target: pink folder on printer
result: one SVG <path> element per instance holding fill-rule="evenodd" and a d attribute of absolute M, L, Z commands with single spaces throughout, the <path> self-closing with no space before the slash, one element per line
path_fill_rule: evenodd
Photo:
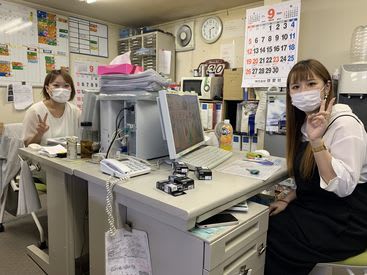
<path fill-rule="evenodd" d="M 144 71 L 143 67 L 141 66 L 137 66 L 130 64 L 116 64 L 112 65 L 99 65 L 98 68 L 98 75 L 115 74 L 134 74 L 139 73 Z"/>

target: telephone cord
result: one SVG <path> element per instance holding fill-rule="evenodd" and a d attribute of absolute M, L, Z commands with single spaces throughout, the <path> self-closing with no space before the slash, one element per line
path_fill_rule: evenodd
<path fill-rule="evenodd" d="M 124 178 L 116 178 L 112 176 L 110 176 L 106 182 L 106 211 L 109 228 L 108 231 L 111 236 L 113 236 L 116 234 L 116 230 L 115 221 L 113 214 L 113 200 L 114 202 L 113 195 L 113 189 L 116 184 L 123 181 L 128 179 L 128 177 Z"/>

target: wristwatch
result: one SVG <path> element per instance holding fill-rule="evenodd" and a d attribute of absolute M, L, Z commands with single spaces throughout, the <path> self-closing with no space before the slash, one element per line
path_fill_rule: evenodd
<path fill-rule="evenodd" d="M 315 153 L 325 150 L 327 150 L 327 149 L 324 143 L 321 145 L 316 147 L 312 147 L 312 151 Z"/>

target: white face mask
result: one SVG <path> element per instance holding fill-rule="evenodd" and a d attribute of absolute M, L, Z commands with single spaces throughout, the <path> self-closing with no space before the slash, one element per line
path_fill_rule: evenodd
<path fill-rule="evenodd" d="M 61 88 L 57 88 L 53 89 L 51 94 L 50 95 L 51 98 L 56 102 L 61 103 L 65 103 L 70 99 L 71 91 L 69 89 Z"/>
<path fill-rule="evenodd" d="M 320 89 L 322 90 L 312 90 L 303 92 L 299 92 L 291 95 L 292 103 L 292 105 L 305 112 L 310 112 L 320 107 L 321 103 L 321 95 L 320 97 L 321 92 L 324 88 Z"/>

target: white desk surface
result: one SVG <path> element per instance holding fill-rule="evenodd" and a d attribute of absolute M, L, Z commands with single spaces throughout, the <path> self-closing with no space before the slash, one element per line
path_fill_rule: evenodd
<path fill-rule="evenodd" d="M 81 158 L 74 160 L 70 160 L 66 158 L 52 158 L 38 154 L 39 153 L 28 148 L 20 148 L 19 151 L 19 155 L 26 159 L 28 159 L 32 160 L 34 164 L 38 163 L 42 165 L 42 164 L 59 170 L 67 174 L 72 175 L 74 174 L 74 170 L 79 166 L 84 165 L 85 161 L 86 160 L 79 159 Z"/>
<path fill-rule="evenodd" d="M 167 178 L 170 173 L 170 166 L 163 164 L 159 170 L 155 170 L 148 174 L 132 178 L 115 186 L 114 190 L 119 203 L 129 206 L 133 205 L 138 208 L 137 210 L 145 212 L 155 216 L 164 222 L 169 223 L 178 228 L 187 230 L 193 227 L 196 221 L 201 221 L 234 205 L 256 194 L 271 185 L 286 178 L 287 174 L 285 161 L 283 160 L 281 169 L 276 172 L 276 174 L 269 179 L 264 181 L 227 174 L 216 171 L 216 169 L 242 157 L 242 154 L 237 153 L 231 158 L 213 170 L 213 180 L 209 181 L 198 181 L 192 171 L 188 175 L 195 180 L 195 188 L 184 192 L 188 194 L 176 197 L 170 195 L 156 188 L 156 182 Z M 70 160 L 63 158 L 52 158 L 41 156 L 28 148 L 24 148 L 19 150 L 21 155 L 43 165 L 48 165 L 64 172 L 84 179 L 91 183 L 97 184 L 104 188 L 105 183 L 109 176 L 101 173 L 99 169 L 99 165 L 88 162 L 82 159 Z"/>
<path fill-rule="evenodd" d="M 259 180 L 217 172 L 215 168 L 213 171 L 213 180 L 209 181 L 198 181 L 191 171 L 188 176 L 195 180 L 195 189 L 186 191 L 186 195 L 175 197 L 156 189 L 156 182 L 167 178 L 170 173 L 170 167 L 162 164 L 159 170 L 153 171 L 149 174 L 131 178 L 129 181 L 116 185 L 114 189 L 117 201 L 124 205 L 154 216 L 163 222 L 168 223 L 175 227 L 185 230 L 192 228 L 196 221 L 201 221 L 234 205 L 256 194 L 271 185 L 287 177 L 285 160 L 283 166 L 275 175 L 266 181 Z M 91 183 L 97 184 L 104 188 L 108 175 L 102 174 L 99 170 L 99 165 L 93 164 L 80 159 L 76 160 L 70 160 L 40 156 L 28 149 L 21 149 L 21 154 L 43 164 L 48 165 L 68 173 L 84 179 Z M 233 161 L 241 158 L 242 154 L 234 154 L 233 157 L 222 164 L 218 168 Z"/>

